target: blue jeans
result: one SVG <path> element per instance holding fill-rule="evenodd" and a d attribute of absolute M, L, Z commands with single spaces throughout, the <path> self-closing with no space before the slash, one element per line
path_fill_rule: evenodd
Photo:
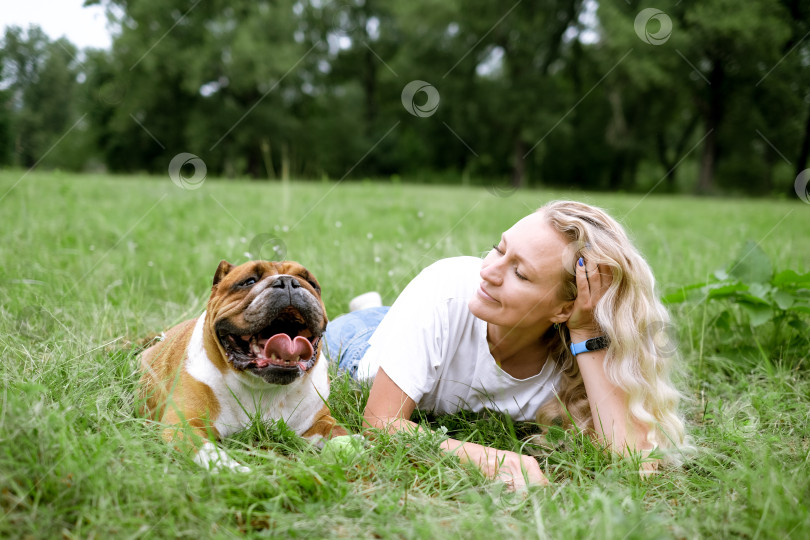
<path fill-rule="evenodd" d="M 357 369 L 360 361 L 369 347 L 368 341 L 390 308 L 389 306 L 369 308 L 344 314 L 329 322 L 324 337 L 324 352 L 329 362 L 337 365 L 339 369 L 348 371 L 352 377 L 356 379 Z"/>

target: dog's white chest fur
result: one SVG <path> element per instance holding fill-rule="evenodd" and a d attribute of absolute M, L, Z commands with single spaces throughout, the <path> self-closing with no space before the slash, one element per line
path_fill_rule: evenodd
<path fill-rule="evenodd" d="M 206 315 L 205 311 L 198 319 L 189 342 L 185 368 L 191 376 L 211 388 L 218 402 L 220 411 L 213 424 L 221 437 L 225 437 L 246 427 L 254 418 L 259 417 L 264 421 L 272 421 L 283 419 L 288 427 L 300 435 L 312 426 L 316 414 L 320 411 L 329 395 L 329 386 L 326 359 L 321 357 L 307 375 L 287 385 L 271 385 L 252 375 L 229 370 L 224 374 L 217 369 L 208 357 L 204 347 L 203 332 Z"/>

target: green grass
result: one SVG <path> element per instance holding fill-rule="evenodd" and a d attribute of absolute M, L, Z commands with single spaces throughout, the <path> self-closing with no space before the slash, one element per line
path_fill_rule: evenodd
<path fill-rule="evenodd" d="M 208 474 L 161 442 L 157 430 L 134 415 L 137 341 L 202 311 L 218 261 L 244 262 L 250 251 L 269 256 L 271 243 L 284 244 L 288 257 L 304 263 L 320 280 L 331 317 L 344 312 L 351 296 L 374 289 L 389 303 L 421 268 L 440 257 L 483 253 L 510 224 L 551 198 L 575 198 L 604 207 L 624 223 L 655 270 L 662 293 L 703 279 L 732 260 L 747 239 L 757 240 L 779 269 L 810 270 L 810 206 L 800 202 L 528 191 L 501 198 L 481 189 L 350 183 L 266 183 L 207 180 L 199 190 L 183 191 L 166 178 L 91 176 L 0 171 L 0 483 L 0 537 L 62 538 L 228 538 L 244 536 L 382 538 L 689 538 L 702 537 L 805 538 L 810 535 L 810 385 L 807 337 L 796 333 L 788 344 L 761 352 L 743 318 L 730 336 L 712 326 L 713 306 L 686 304 L 673 308 L 682 355 L 679 385 L 687 397 L 683 408 L 696 449 L 684 466 L 641 481 L 631 463 L 611 459 L 588 441 L 565 434 L 557 448 L 537 455 L 554 484 L 515 496 L 440 453 L 433 437 L 385 436 L 353 461 L 330 464 L 281 426 L 256 426 L 224 442 L 234 456 L 253 467 L 252 474 Z M 518 448 L 530 428 L 491 414 L 424 419 L 461 437 L 491 440 L 505 448 Z M 334 378 L 331 402 L 338 418 L 356 427 L 366 391 L 340 376 Z"/>

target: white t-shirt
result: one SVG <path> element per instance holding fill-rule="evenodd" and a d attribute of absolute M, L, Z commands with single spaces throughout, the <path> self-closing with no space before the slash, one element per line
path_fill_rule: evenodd
<path fill-rule="evenodd" d="M 547 362 L 539 373 L 526 379 L 518 379 L 503 371 L 490 353 L 487 341 L 487 323 L 475 317 L 468 308 L 468 302 L 480 284 L 481 259 L 473 257 L 455 257 L 438 261 L 425 269 L 411 281 L 395 302 L 369 341 L 370 347 L 358 365 L 357 377 L 373 380 L 379 367 L 416 403 L 418 409 L 443 414 L 451 414 L 463 410 L 477 412 L 487 408 L 506 413 L 518 421 L 533 420 L 538 407 L 553 397 L 559 374 L 552 362 Z"/>

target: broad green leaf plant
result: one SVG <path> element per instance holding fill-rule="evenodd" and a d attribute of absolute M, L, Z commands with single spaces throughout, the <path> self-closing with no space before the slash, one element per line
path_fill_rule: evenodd
<path fill-rule="evenodd" d="M 743 247 L 735 261 L 730 264 L 726 270 L 717 270 L 711 280 L 682 287 L 663 297 L 663 303 L 670 304 L 689 302 L 706 302 L 721 301 L 724 305 L 711 324 L 719 330 L 743 330 L 744 335 L 755 337 L 755 330 L 771 322 L 772 328 L 770 339 L 771 351 L 790 340 L 790 335 L 797 332 L 800 338 L 807 339 L 810 327 L 810 273 L 800 274 L 790 269 L 777 272 L 767 254 L 755 243 L 749 240 Z"/>

